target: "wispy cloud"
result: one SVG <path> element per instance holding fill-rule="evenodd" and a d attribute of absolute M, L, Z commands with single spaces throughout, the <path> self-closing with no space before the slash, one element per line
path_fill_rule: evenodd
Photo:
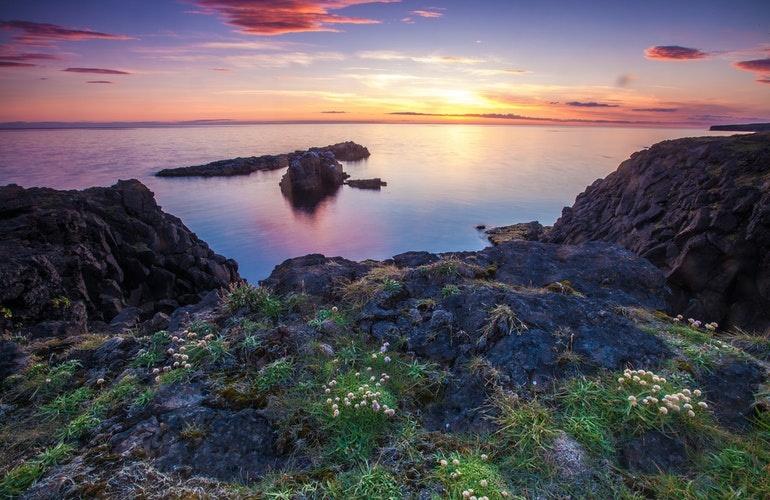
<path fill-rule="evenodd" d="M 93 81 L 88 81 L 85 83 L 92 84 L 113 84 L 113 82 L 112 81 L 102 80 L 91 80 Z"/>
<path fill-rule="evenodd" d="M 345 55 L 338 52 L 282 52 L 280 53 L 271 53 L 228 56 L 223 59 L 227 62 L 232 65 L 244 68 L 254 67 L 273 68 L 282 68 L 295 65 L 302 66 L 308 66 L 316 62 L 323 61 L 340 61 L 345 59 Z"/>
<path fill-rule="evenodd" d="M 0 67 L 12 68 L 25 67 L 35 67 L 36 65 L 31 63 L 27 63 L 15 61 L 4 61 L 0 60 Z"/>
<path fill-rule="evenodd" d="M 739 61 L 733 64 L 735 67 L 742 70 L 751 72 L 758 73 L 756 82 L 766 84 L 770 83 L 770 58 L 764 58 L 762 59 L 749 60 L 743 61 Z"/>
<path fill-rule="evenodd" d="M 592 101 L 570 101 L 565 103 L 568 106 L 576 107 L 595 108 L 613 108 L 620 106 L 617 104 L 611 104 Z"/>
<path fill-rule="evenodd" d="M 426 9 L 420 10 L 413 10 L 409 12 L 416 16 L 426 18 L 438 18 L 443 16 L 443 11 L 446 9 L 440 8 L 431 7 Z"/>
<path fill-rule="evenodd" d="M 654 46 L 650 47 L 645 50 L 645 57 L 649 59 L 678 61 L 685 60 L 693 60 L 702 59 L 708 57 L 709 53 L 702 51 L 698 49 L 674 45 L 668 46 Z"/>
<path fill-rule="evenodd" d="M 393 3 L 401 0 L 247 0 L 197 0 L 197 4 L 203 12 L 221 15 L 227 23 L 237 28 L 240 32 L 253 35 L 280 35 L 290 33 L 308 32 L 339 31 L 334 25 L 347 24 L 379 24 L 379 20 L 368 18 L 344 16 L 333 12 L 350 6 L 374 3 Z"/>
<path fill-rule="evenodd" d="M 678 111 L 678 108 L 670 108 L 654 107 L 649 108 L 633 108 L 632 111 L 637 112 L 643 112 L 664 113 L 672 113 Z"/>
<path fill-rule="evenodd" d="M 36 45 L 49 45 L 57 41 L 109 40 L 129 40 L 133 38 L 123 35 L 113 34 L 89 30 L 90 29 L 79 29 L 69 28 L 53 24 L 32 22 L 19 20 L 12 20 L 0 22 L 0 29 L 18 32 L 13 37 L 13 41 L 18 43 Z"/>
<path fill-rule="evenodd" d="M 478 64 L 486 62 L 484 59 L 480 59 L 468 57 L 448 55 L 426 55 L 422 56 L 412 55 L 396 51 L 383 50 L 381 51 L 363 51 L 356 54 L 358 58 L 385 61 L 409 61 L 430 64 Z"/>
<path fill-rule="evenodd" d="M 132 73 L 124 71 L 111 69 L 97 68 L 71 67 L 61 70 L 67 72 L 79 73 L 98 74 L 123 75 L 128 75 Z"/>
<path fill-rule="evenodd" d="M 417 18 L 436 19 L 442 17 L 444 12 L 447 9 L 434 7 L 429 7 L 424 9 L 420 9 L 409 11 L 410 15 L 402 19 L 402 22 L 409 24 L 414 24 Z"/>
<path fill-rule="evenodd" d="M 2 52 L 3 48 L 0 46 L 0 67 L 18 67 L 32 67 L 37 66 L 36 61 L 51 61 L 60 59 L 58 55 L 43 53 L 28 53 Z"/>
<path fill-rule="evenodd" d="M 322 111 L 319 113 L 326 114 L 344 114 L 348 113 L 346 111 L 336 110 L 324 110 L 326 111 Z"/>

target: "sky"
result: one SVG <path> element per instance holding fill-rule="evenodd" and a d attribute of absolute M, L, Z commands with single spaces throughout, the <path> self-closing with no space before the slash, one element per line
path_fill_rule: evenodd
<path fill-rule="evenodd" d="M 770 1 L 557 1 L 277 0 L 0 0 L 0 121 L 122 122 L 127 121 L 229 121 L 437 122 L 671 126 L 770 121 Z"/>

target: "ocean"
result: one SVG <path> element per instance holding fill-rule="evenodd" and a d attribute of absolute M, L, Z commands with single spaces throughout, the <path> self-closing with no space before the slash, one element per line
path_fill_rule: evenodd
<path fill-rule="evenodd" d="M 253 283 L 268 276 L 273 267 L 288 258 L 313 253 L 357 259 L 382 259 L 408 250 L 447 251 L 478 250 L 488 244 L 476 225 L 494 226 L 536 220 L 550 225 L 587 185 L 613 171 L 630 154 L 662 140 L 701 135 L 730 135 L 698 129 L 543 126 L 375 124 L 267 124 L 104 129 L 0 130 L 0 185 L 11 183 L 69 189 L 111 185 L 119 179 L 137 178 L 150 188 L 163 209 L 175 215 L 219 253 L 239 262 L 241 275 Z M 278 183 L 284 171 L 256 172 L 248 176 L 224 178 L 158 178 L 152 174 L 163 168 L 185 166 L 240 156 L 282 153 L 349 140 L 368 146 L 372 156 L 366 161 L 342 163 L 352 179 L 380 177 L 389 184 L 378 192 L 345 187 L 313 206 L 296 206 L 282 195 Z"/>

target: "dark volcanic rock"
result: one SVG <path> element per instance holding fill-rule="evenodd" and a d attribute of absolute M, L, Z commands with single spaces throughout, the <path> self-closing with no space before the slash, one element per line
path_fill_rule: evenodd
<path fill-rule="evenodd" d="M 307 152 L 293 157 L 287 170 L 280 182 L 281 191 L 287 196 L 292 198 L 301 196 L 322 194 L 335 190 L 341 186 L 347 175 L 343 171 L 342 166 L 335 158 L 333 154 L 327 151 Z"/>
<path fill-rule="evenodd" d="M 550 228 L 542 226 L 538 221 L 533 221 L 526 223 L 520 223 L 507 226 L 496 227 L 486 230 L 485 233 L 492 244 L 497 245 L 510 241 L 517 240 L 537 241 L 542 240 Z M 484 230 L 484 227 L 479 228 Z"/>
<path fill-rule="evenodd" d="M 222 287 L 239 278 L 236 263 L 216 254 L 177 218 L 163 212 L 156 203 L 152 192 L 137 180 L 127 180 L 108 188 L 92 188 L 81 191 L 60 191 L 43 188 L 25 189 L 15 185 L 0 187 L 0 280 L 0 304 L 10 310 L 17 325 L 22 324 L 27 334 L 32 336 L 71 335 L 85 332 L 87 320 L 109 322 L 116 317 L 116 330 L 151 317 L 171 303 L 192 303 L 197 301 L 201 292 Z M 133 307 L 131 315 L 119 315 L 128 307 Z"/>
<path fill-rule="evenodd" d="M 342 281 L 355 279 L 363 275 L 369 270 L 370 266 L 345 259 L 341 257 L 328 258 L 320 254 L 312 254 L 287 260 L 276 267 L 268 278 L 260 283 L 264 286 L 268 286 L 280 294 L 285 294 L 291 292 L 305 292 L 313 295 L 330 296 L 334 291 L 336 284 Z"/>
<path fill-rule="evenodd" d="M 215 161 L 207 164 L 185 167 L 163 169 L 155 175 L 162 177 L 175 177 L 198 176 L 206 177 L 219 176 L 225 176 L 248 175 L 256 171 L 265 170 L 274 170 L 288 167 L 289 155 L 264 155 L 266 156 L 238 158 Z"/>
<path fill-rule="evenodd" d="M 265 171 L 281 169 L 289 166 L 294 158 L 302 156 L 309 151 L 320 154 L 325 153 L 331 153 L 337 160 L 348 161 L 367 159 L 370 155 L 368 148 L 350 141 L 322 147 L 314 147 L 306 151 L 297 151 L 285 154 L 242 157 L 231 159 L 220 160 L 201 165 L 163 169 L 155 174 L 161 177 L 204 177 L 248 175 L 256 171 Z"/>
<path fill-rule="evenodd" d="M 615 242 L 648 259 L 664 270 L 674 294 L 671 298 L 671 310 L 689 317 L 761 330 L 770 326 L 770 132 L 736 136 L 692 138 L 661 142 L 646 150 L 634 154 L 613 173 L 589 186 L 577 199 L 573 207 L 565 208 L 546 241 L 573 244 L 593 240 Z"/>
<path fill-rule="evenodd" d="M 322 152 L 323 151 L 328 151 L 332 152 L 337 160 L 346 161 L 357 161 L 365 159 L 370 156 L 370 152 L 366 147 L 351 141 L 347 141 L 345 142 L 339 143 L 320 148 L 311 148 L 310 151 Z"/>
<path fill-rule="evenodd" d="M 256 410 L 246 409 L 235 411 L 210 409 L 202 406 L 193 405 L 173 410 L 140 422 L 132 428 L 112 438 L 111 443 L 115 452 L 141 456 L 154 459 L 154 463 L 160 470 L 181 472 L 186 471 L 223 480 L 240 480 L 253 481 L 280 463 L 275 451 L 275 434 L 267 420 L 259 415 Z"/>
<path fill-rule="evenodd" d="M 383 181 L 379 178 L 373 178 L 371 179 L 353 179 L 345 181 L 345 184 L 355 188 L 364 189 L 370 189 L 379 190 L 383 186 L 387 186 L 387 183 Z"/>
<path fill-rule="evenodd" d="M 665 281 L 661 272 L 648 262 L 619 247 L 597 242 L 575 246 L 516 241 L 474 252 L 440 255 L 418 253 L 404 254 L 391 261 L 403 267 L 404 277 L 399 291 L 380 293 L 364 306 L 358 318 L 359 326 L 381 340 L 393 341 L 404 334 L 409 350 L 422 358 L 452 366 L 465 364 L 473 355 L 481 355 L 507 380 L 519 386 L 541 386 L 570 373 L 574 367 L 564 362 L 563 356 L 568 348 L 581 366 L 589 370 L 599 367 L 615 370 L 628 366 L 653 367 L 671 354 L 658 338 L 641 330 L 618 310 L 618 305 L 637 306 L 656 309 L 664 306 Z M 264 283 L 281 293 L 304 292 L 334 301 L 338 285 L 360 278 L 377 262 L 357 263 L 338 258 L 311 255 L 283 262 Z M 485 331 L 491 308 L 505 305 L 528 329 L 517 334 L 499 328 Z M 433 410 L 436 428 L 458 419 L 453 425 L 474 425 L 463 415 L 451 415 L 452 404 L 448 403 Z M 442 276 L 420 266 L 432 266 L 451 258 L 459 260 L 454 273 Z M 551 283 L 569 281 L 576 293 L 543 293 L 543 287 Z M 435 309 L 422 315 L 416 308 L 416 297 L 438 297 Z M 487 284 L 477 278 L 494 269 L 497 285 Z M 443 297 L 443 286 L 451 283 L 458 287 L 456 293 Z"/>
<path fill-rule="evenodd" d="M 685 443 L 673 436 L 666 435 L 656 430 L 648 431 L 624 444 L 620 453 L 620 463 L 626 468 L 634 472 L 641 472 L 647 474 L 656 474 L 664 472 L 678 472 L 682 470 L 687 461 L 687 450 Z"/>

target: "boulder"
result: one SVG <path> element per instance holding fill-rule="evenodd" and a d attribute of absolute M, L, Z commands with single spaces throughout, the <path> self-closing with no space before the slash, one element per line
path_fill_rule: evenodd
<path fill-rule="evenodd" d="M 549 242 L 574 244 L 595 240 L 617 243 L 648 259 L 664 271 L 673 293 L 669 300 L 671 311 L 708 322 L 759 330 L 770 328 L 770 132 L 726 137 L 689 138 L 662 142 L 634 154 L 609 176 L 595 182 L 579 195 L 571 208 L 566 208 L 544 240 Z"/>
<path fill-rule="evenodd" d="M 280 181 L 280 186 L 283 193 L 289 196 L 320 194 L 335 190 L 342 185 L 346 177 L 341 165 L 331 152 L 323 151 L 319 152 L 311 151 L 292 158 L 288 169 Z"/>

